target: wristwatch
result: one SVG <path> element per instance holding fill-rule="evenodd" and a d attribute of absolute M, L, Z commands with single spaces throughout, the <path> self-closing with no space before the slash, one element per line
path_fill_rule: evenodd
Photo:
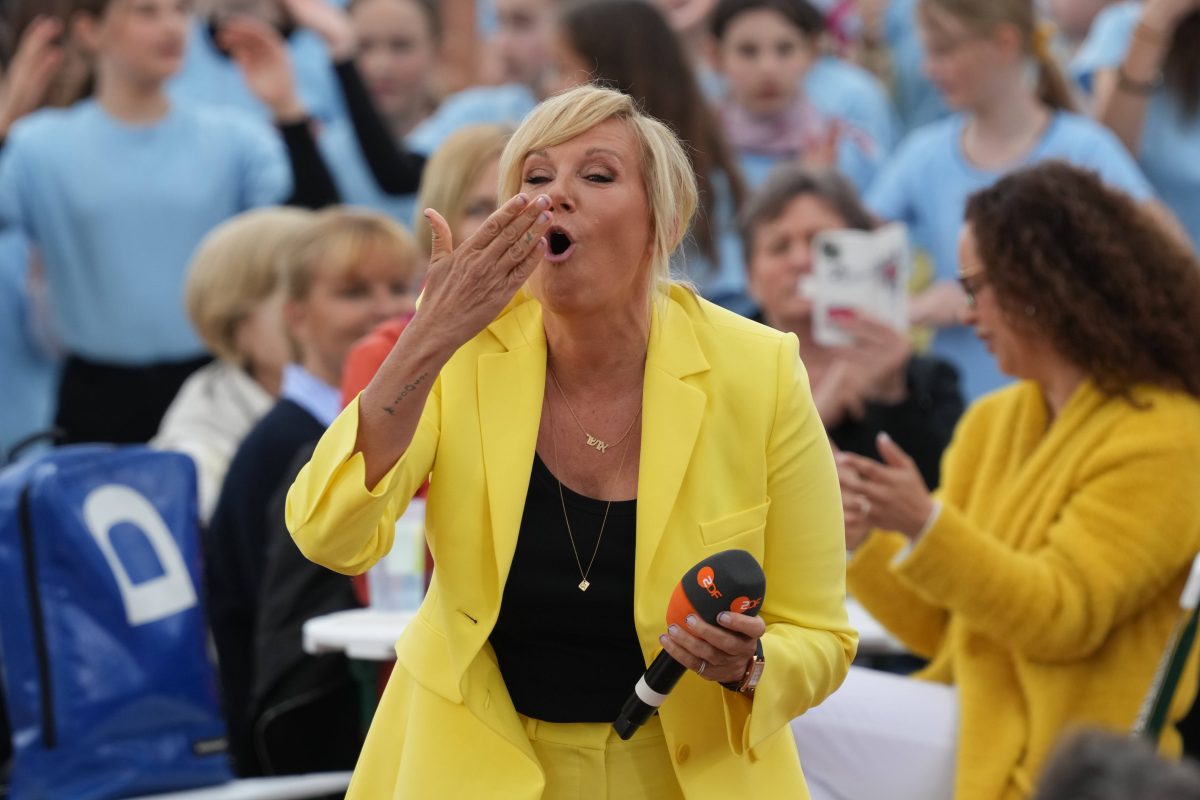
<path fill-rule="evenodd" d="M 722 682 L 721 685 L 728 690 L 747 695 L 752 697 L 764 669 L 765 662 L 762 644 L 760 639 L 756 644 L 755 654 L 749 661 L 745 672 L 740 680 L 728 682 Z"/>

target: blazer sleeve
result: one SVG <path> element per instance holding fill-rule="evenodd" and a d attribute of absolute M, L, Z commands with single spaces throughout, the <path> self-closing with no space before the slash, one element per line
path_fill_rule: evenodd
<path fill-rule="evenodd" d="M 366 486 L 364 457 L 354 449 L 358 431 L 360 394 L 347 406 L 321 438 L 310 461 L 303 467 L 289 490 L 286 503 L 286 524 L 298 547 L 309 560 L 343 574 L 362 574 L 390 550 L 394 535 L 394 524 L 431 471 L 440 437 L 442 384 L 440 378 L 434 386 L 424 408 L 412 441 L 403 455 L 374 487 Z"/>
<path fill-rule="evenodd" d="M 990 531 L 984 530 L 949 503 L 906 559 L 894 568 L 898 578 L 927 601 L 961 616 L 971 628 L 1006 644 L 1028 659 L 1047 663 L 1084 659 L 1102 646 L 1114 629 L 1143 609 L 1180 577 L 1200 546 L 1200 492 L 1196 492 L 1196 475 L 1200 473 L 1200 442 L 1194 413 L 1189 417 L 1149 413 L 1138 415 L 1087 458 L 1073 491 L 1044 534 L 1044 544 L 1031 551 L 1017 550 Z"/>
<path fill-rule="evenodd" d="M 766 447 L 769 507 L 765 536 L 765 569 L 768 589 L 761 616 L 768 625 L 762 641 L 766 667 L 753 699 L 727 691 L 722 693 L 730 743 L 736 753 L 756 747 L 794 718 L 821 702 L 840 686 L 857 651 L 857 632 L 850 626 L 845 606 L 845 543 L 839 484 L 829 442 L 812 400 L 807 376 L 799 357 L 797 339 L 790 334 L 780 342 L 775 416 Z"/>

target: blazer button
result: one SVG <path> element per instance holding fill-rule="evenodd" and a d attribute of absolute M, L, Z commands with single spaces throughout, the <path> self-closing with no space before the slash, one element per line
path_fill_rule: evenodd
<path fill-rule="evenodd" d="M 677 763 L 683 764 L 690 758 L 690 748 L 688 745 L 684 744 L 677 749 Z"/>

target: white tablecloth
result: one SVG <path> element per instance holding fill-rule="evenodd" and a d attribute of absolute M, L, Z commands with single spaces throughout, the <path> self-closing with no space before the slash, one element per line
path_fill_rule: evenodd
<path fill-rule="evenodd" d="M 344 792 L 349 783 L 352 772 L 332 772 L 305 775 L 237 780 L 226 784 L 200 789 L 145 796 L 129 800 L 299 800 Z"/>
<path fill-rule="evenodd" d="M 340 651 L 355 659 L 378 661 L 395 660 L 394 643 L 405 627 L 415 616 L 415 612 L 395 612 L 365 608 L 340 612 L 312 619 L 305 623 L 303 630 L 304 650 L 312 654 Z M 847 609 L 851 623 L 860 633 L 859 653 L 870 655 L 905 653 L 904 648 L 852 598 L 848 598 Z"/>

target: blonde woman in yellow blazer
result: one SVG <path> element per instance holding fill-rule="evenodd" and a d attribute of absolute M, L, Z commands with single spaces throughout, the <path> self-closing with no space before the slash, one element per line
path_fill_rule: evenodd
<path fill-rule="evenodd" d="M 1045 758 L 1067 728 L 1084 725 L 1130 731 L 1172 630 L 1187 569 L 1200 546 L 1200 269 L 1192 255 L 1143 215 L 1129 198 L 1105 187 L 1094 174 L 1053 162 L 1011 175 L 970 199 L 960 251 L 961 279 L 971 305 L 964 314 L 1008 374 L 1024 379 L 977 402 L 963 418 L 943 462 L 942 487 L 932 499 L 903 454 L 886 444 L 887 466 L 839 455 L 849 543 L 859 542 L 849 572 L 851 591 L 880 621 L 931 664 L 917 677 L 957 688 L 957 761 L 952 795 L 961 800 L 1017 800 L 1032 795 Z M 1193 651 L 1171 708 L 1172 723 L 1184 715 L 1196 696 L 1197 662 Z M 1160 742 L 1164 753 L 1179 754 L 1179 733 L 1170 726 Z"/>
<path fill-rule="evenodd" d="M 433 212 L 434 256 L 422 305 L 373 382 L 331 427 L 288 494 L 287 521 L 298 545 L 312 560 L 348 574 L 364 571 L 390 549 L 394 520 L 428 475 L 427 533 L 437 568 L 425 603 L 397 644 L 398 665 L 383 696 L 350 789 L 350 798 L 639 798 L 808 797 L 788 722 L 837 689 L 856 650 L 844 608 L 844 545 L 836 468 L 809 392 L 795 340 L 723 311 L 666 279 L 667 260 L 686 230 L 697 199 L 687 159 L 669 129 L 639 113 L 628 96 L 584 86 L 547 101 L 526 119 L 501 158 L 501 198 L 513 195 L 478 233 L 454 249 L 442 218 Z M 627 679 L 629 689 L 662 647 L 689 669 L 660 712 L 627 743 L 612 734 L 611 721 L 547 722 L 519 712 L 507 683 L 529 675 L 505 675 L 489 639 L 515 586 L 506 586 L 524 530 L 536 457 L 563 486 L 600 501 L 636 502 L 636 535 L 626 545 L 633 597 L 616 598 L 562 634 L 578 646 L 604 614 L 630 614 L 629 640 L 642 661 Z M 667 600 L 684 572 L 703 557 L 731 547 L 749 551 L 764 565 L 768 589 L 760 618 L 733 614 L 720 628 L 700 622 L 689 630 L 664 631 Z M 589 548 L 570 539 L 578 559 L 545 575 L 548 602 L 604 597 L 610 577 L 590 572 Z M 761 656 L 763 670 L 756 688 L 743 681 Z M 602 532 L 595 551 L 623 545 Z M 568 529 L 553 534 L 561 554 Z"/>

